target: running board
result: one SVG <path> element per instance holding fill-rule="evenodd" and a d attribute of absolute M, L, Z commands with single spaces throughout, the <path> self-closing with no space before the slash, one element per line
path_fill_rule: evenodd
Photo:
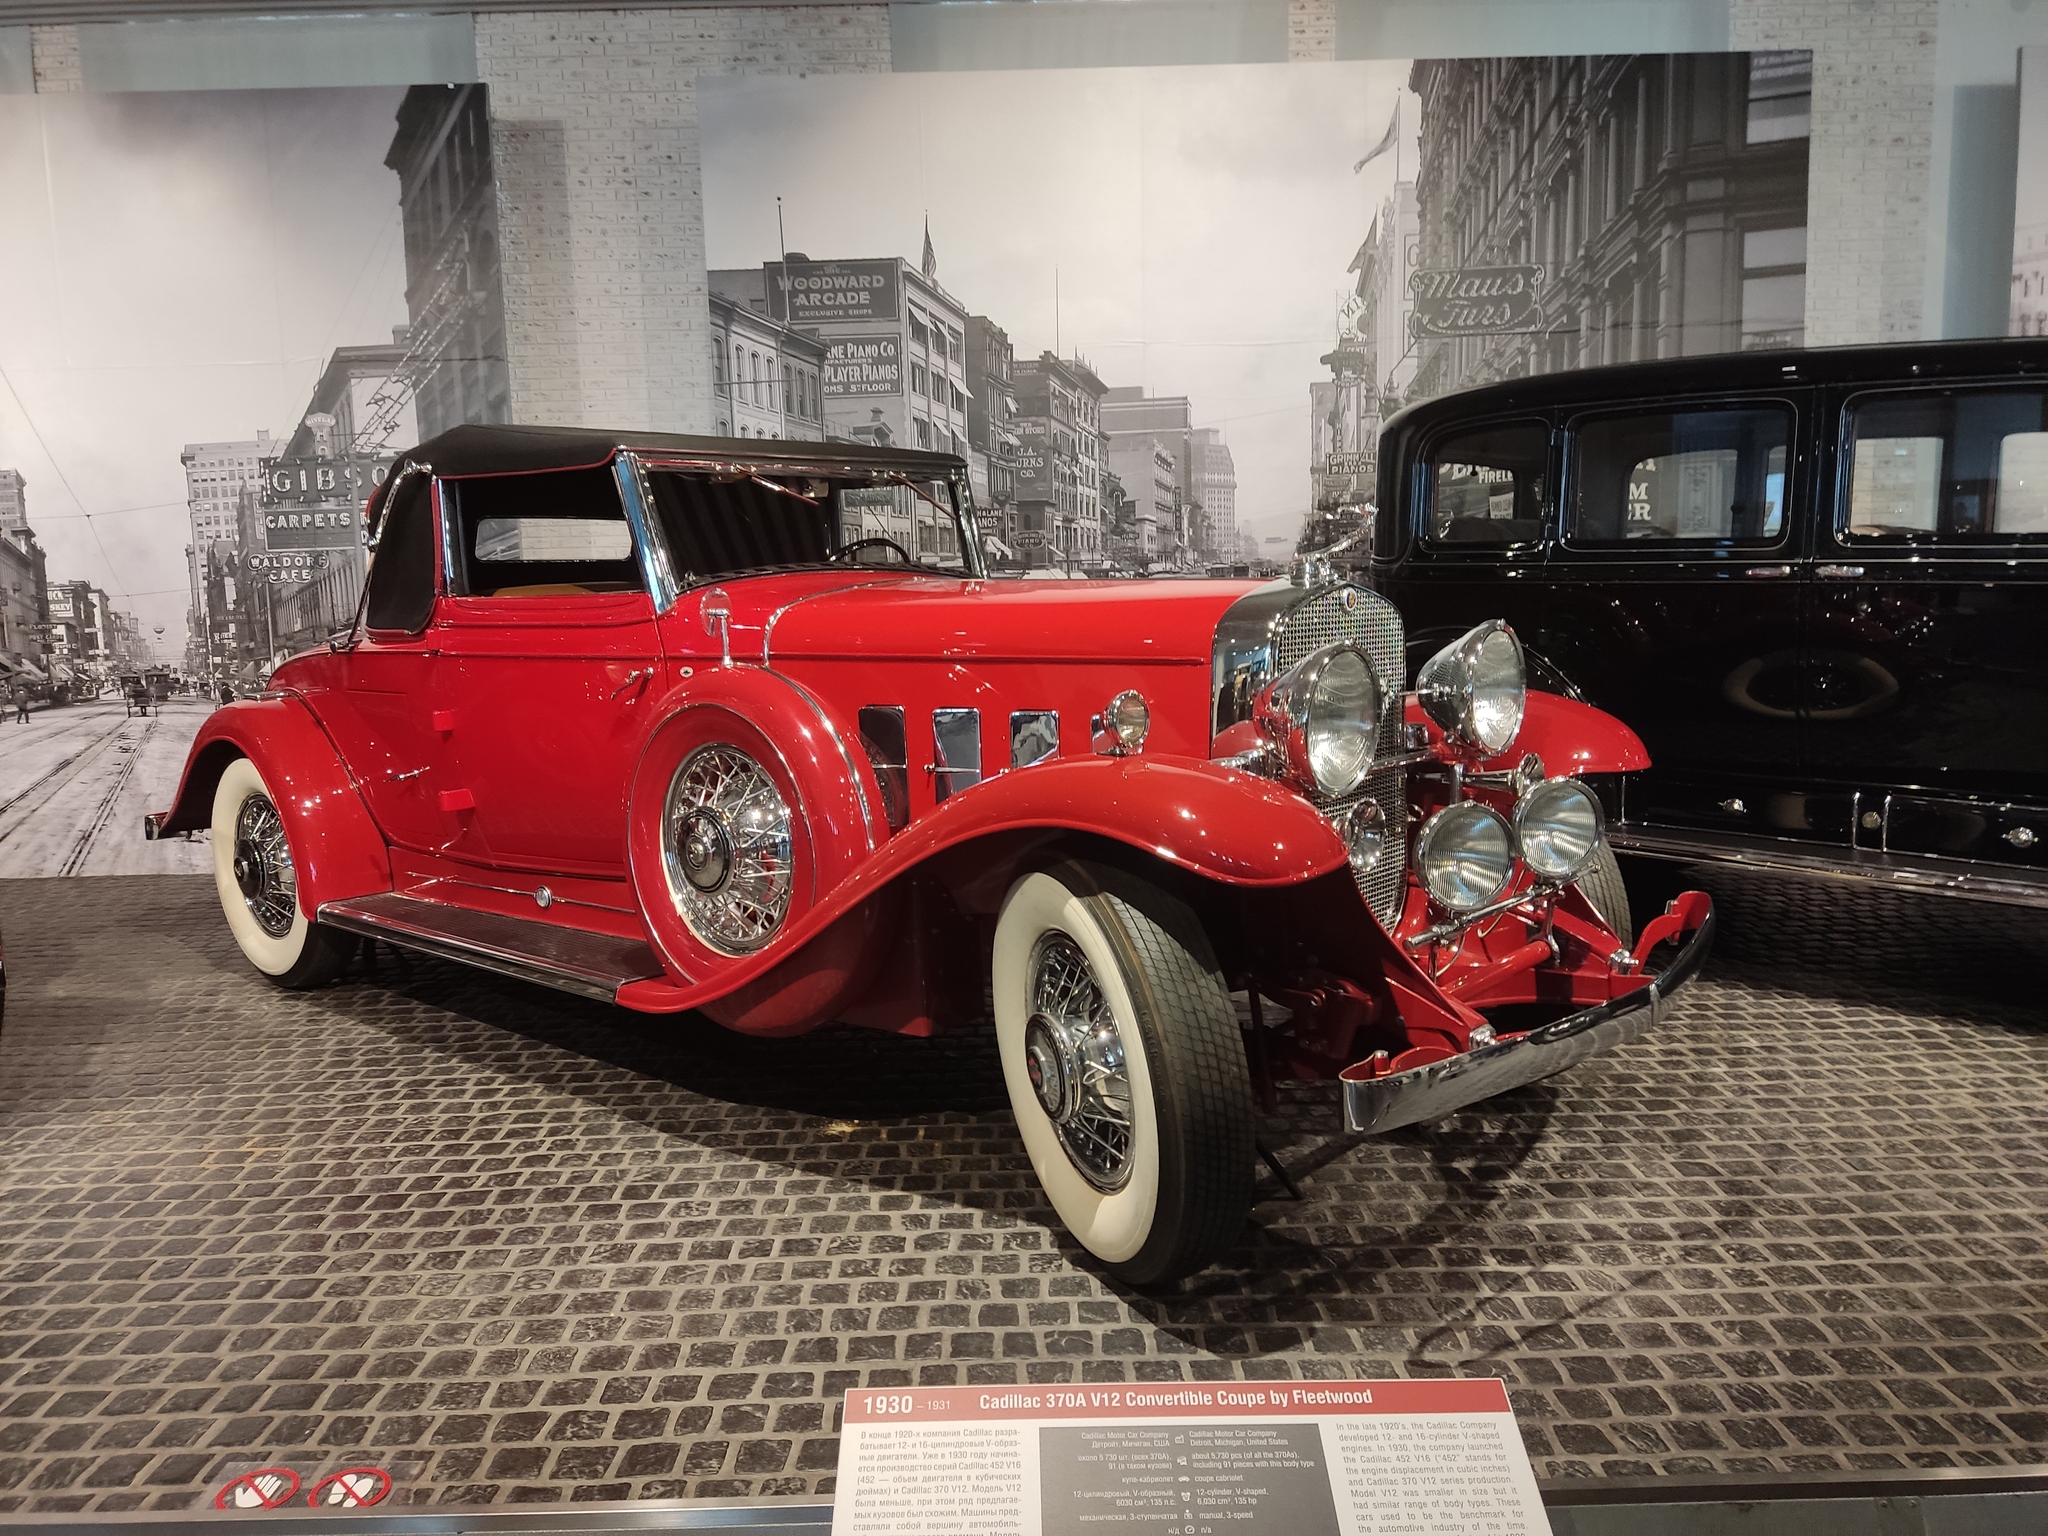
<path fill-rule="evenodd" d="M 1608 826 L 1607 840 L 1617 853 L 1684 863 L 1719 863 L 1778 874 L 1857 880 L 1907 892 L 1950 896 L 2035 908 L 2048 907 L 2048 878 L 2038 871 L 2016 867 L 1825 845 L 1806 845 L 1729 833 L 1623 823 Z"/>
<path fill-rule="evenodd" d="M 429 901 L 397 893 L 380 893 L 322 905 L 317 920 L 333 927 L 513 977 L 610 1003 L 624 984 L 664 976 L 664 968 L 652 948 L 643 941 Z"/>

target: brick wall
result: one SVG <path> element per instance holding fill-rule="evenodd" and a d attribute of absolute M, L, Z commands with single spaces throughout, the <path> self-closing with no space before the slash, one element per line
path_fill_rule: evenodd
<path fill-rule="evenodd" d="M 1336 0 L 1288 0 L 1288 61 L 1332 60 L 1336 59 Z"/>
<path fill-rule="evenodd" d="M 479 75 L 491 88 L 514 418 L 521 421 L 708 432 L 713 421 L 696 89 L 699 74 L 886 71 L 891 67 L 888 12 L 881 4 L 825 7 L 645 11 L 480 13 L 475 20 Z"/>
<path fill-rule="evenodd" d="M 31 49 L 35 91 L 39 93 L 76 92 L 83 90 L 79 31 L 75 25 L 45 25 L 31 28 Z"/>
<path fill-rule="evenodd" d="M 1734 49 L 1809 48 L 1814 51 L 1814 91 L 1810 173 L 1806 342 L 1813 345 L 1909 340 L 1931 333 L 1923 313 L 1929 188 L 1933 138 L 1938 0 L 1731 0 L 1729 46 Z"/>

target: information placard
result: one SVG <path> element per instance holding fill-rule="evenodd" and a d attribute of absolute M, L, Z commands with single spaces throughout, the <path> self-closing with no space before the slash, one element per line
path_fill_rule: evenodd
<path fill-rule="evenodd" d="M 834 1536 L 1402 1536 L 1550 1536 L 1547 1520 L 1503 1384 L 1495 1378 L 1422 1381 L 1117 1384 L 848 1391 L 833 1523 Z"/>

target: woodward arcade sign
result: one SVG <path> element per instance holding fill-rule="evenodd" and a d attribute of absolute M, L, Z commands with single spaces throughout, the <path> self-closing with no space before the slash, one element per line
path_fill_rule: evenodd
<path fill-rule="evenodd" d="M 1432 339 L 1517 333 L 1533 330 L 1544 271 L 1540 264 L 1456 269 L 1422 269 L 1410 273 L 1408 280 L 1415 302 L 1409 325 L 1415 337 Z"/>
<path fill-rule="evenodd" d="M 767 281 L 780 298 L 780 318 L 791 324 L 811 324 L 824 322 L 897 320 L 900 313 L 900 279 L 896 259 L 829 262 L 767 262 Z"/>

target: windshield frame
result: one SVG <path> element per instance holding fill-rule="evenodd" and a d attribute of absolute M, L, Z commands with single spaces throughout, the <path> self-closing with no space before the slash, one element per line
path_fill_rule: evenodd
<path fill-rule="evenodd" d="M 843 481 L 867 478 L 878 484 L 931 485 L 934 479 L 920 479 L 911 467 L 871 466 L 835 461 L 821 453 L 806 464 L 804 455 L 730 460 L 663 455 L 623 449 L 618 453 L 618 477 L 631 523 L 648 548 L 647 564 L 661 574 L 656 583 L 657 611 L 667 612 L 685 592 L 722 582 L 787 571 L 856 571 L 870 575 L 897 572 L 976 580 L 987 579 L 986 558 L 968 474 L 964 466 L 943 476 L 961 554 L 961 570 L 914 562 L 908 566 L 858 566 L 835 561 L 811 562 L 712 576 L 683 570 L 654 511 L 655 502 L 648 476 L 654 472 L 748 476 L 768 480 L 804 477 Z"/>

